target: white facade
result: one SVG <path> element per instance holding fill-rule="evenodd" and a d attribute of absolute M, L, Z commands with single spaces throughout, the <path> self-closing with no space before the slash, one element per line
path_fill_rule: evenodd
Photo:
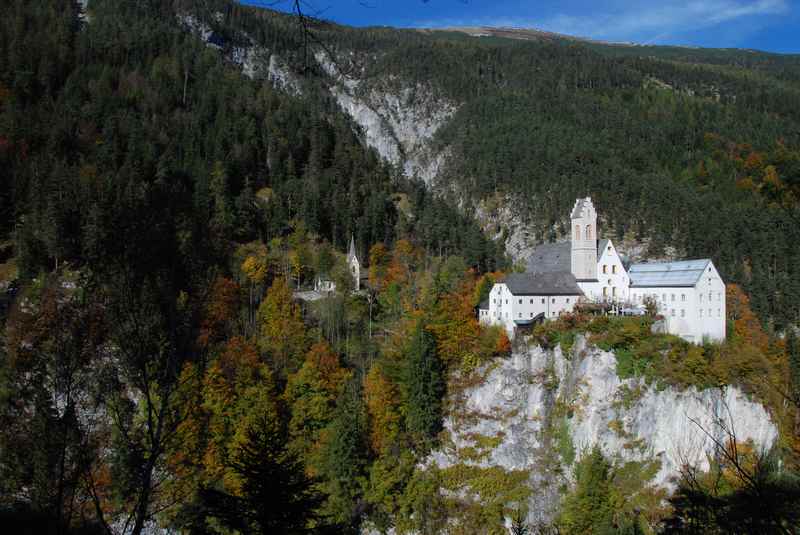
<path fill-rule="evenodd" d="M 566 293 L 546 292 L 514 292 L 504 281 L 494 285 L 490 293 L 488 301 L 488 309 L 479 309 L 479 321 L 484 324 L 502 325 L 512 338 L 516 327 L 529 325 L 536 320 L 545 319 L 553 319 L 566 312 L 571 312 L 575 304 L 582 296 L 579 288 L 573 283 L 574 291 L 565 290 Z"/>
<path fill-rule="evenodd" d="M 360 291 L 360 263 L 356 253 L 354 239 L 351 235 L 351 240 L 347 259 L 347 263 L 354 282 L 354 291 Z"/>
<path fill-rule="evenodd" d="M 657 305 L 658 313 L 663 316 L 667 331 L 694 343 L 701 343 L 705 340 L 720 341 L 726 338 L 725 284 L 710 259 L 637 264 L 626 270 L 619 253 L 610 240 L 597 240 L 597 214 L 589 197 L 577 200 L 571 213 L 571 243 L 543 244 L 529 258 L 528 273 L 511 275 L 503 282 L 495 284 L 490 293 L 489 300 L 480 306 L 478 313 L 481 324 L 502 324 L 512 337 L 516 326 L 529 324 L 536 319 L 553 319 L 565 312 L 571 312 L 576 302 L 583 298 L 596 302 L 614 303 L 625 307 L 645 304 L 650 297 Z"/>
<path fill-rule="evenodd" d="M 597 215 L 591 199 L 589 197 L 577 200 L 571 214 L 572 235 L 571 244 L 571 272 L 579 282 L 596 280 L 597 276 L 596 270 L 597 266 Z"/>
<path fill-rule="evenodd" d="M 706 339 L 713 341 L 723 341 L 726 336 L 726 318 L 725 285 L 711 260 L 702 260 L 656 264 L 639 264 L 631 267 L 632 286 L 630 290 L 631 301 L 635 304 L 645 304 L 648 297 L 657 304 L 658 313 L 664 317 L 667 332 L 681 337 L 690 342 L 701 343 Z M 663 266 L 673 273 L 688 265 L 700 269 L 683 270 L 689 283 L 681 282 L 674 284 L 643 284 L 636 271 L 644 267 L 654 271 Z"/>
<path fill-rule="evenodd" d="M 322 276 L 318 276 L 315 281 L 315 286 L 313 290 L 319 293 L 334 293 L 336 290 L 336 286 L 335 282 L 327 278 Z"/>
<path fill-rule="evenodd" d="M 621 258 L 611 240 L 601 240 L 597 246 L 599 258 L 596 267 L 596 282 L 579 280 L 578 284 L 589 300 L 600 302 L 625 303 L 629 300 L 629 289 L 630 281 Z"/>

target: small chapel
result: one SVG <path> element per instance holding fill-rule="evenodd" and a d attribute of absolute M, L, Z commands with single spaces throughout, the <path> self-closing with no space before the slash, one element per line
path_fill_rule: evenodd
<path fill-rule="evenodd" d="M 646 302 L 653 303 L 664 320 L 666 331 L 679 336 L 690 342 L 701 343 L 705 340 L 722 340 L 726 337 L 725 284 L 712 261 L 707 259 L 632 264 L 627 267 L 611 239 L 601 239 L 597 221 L 597 213 L 590 197 L 577 199 L 570 215 L 570 240 L 539 245 L 528 258 L 525 273 L 512 273 L 493 286 L 488 299 L 479 305 L 478 316 L 482 324 L 503 325 L 512 338 L 518 328 L 555 318 L 574 309 L 576 304 L 589 302 L 609 304 L 616 313 L 644 314 Z"/>

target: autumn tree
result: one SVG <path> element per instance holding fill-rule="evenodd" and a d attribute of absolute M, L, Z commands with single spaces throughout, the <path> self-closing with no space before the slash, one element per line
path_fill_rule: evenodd
<path fill-rule="evenodd" d="M 259 308 L 258 315 L 261 328 L 259 342 L 260 349 L 271 357 L 277 369 L 284 373 L 291 372 L 298 367 L 306 346 L 305 327 L 302 320 L 299 306 L 293 300 L 292 292 L 285 279 L 279 277 L 274 280 Z"/>
<path fill-rule="evenodd" d="M 319 473 L 320 440 L 322 432 L 332 421 L 335 415 L 336 401 L 341 396 L 351 373 L 341 367 L 338 355 L 333 352 L 327 342 L 323 341 L 313 345 L 306 355 L 303 365 L 296 373 L 289 376 L 284 395 L 291 412 L 288 428 L 292 448 L 309 466 L 312 473 Z"/>
<path fill-rule="evenodd" d="M 383 243 L 377 243 L 370 248 L 369 255 L 369 282 L 371 287 L 378 291 L 382 290 L 387 282 L 388 272 L 389 266 L 391 261 L 391 257 L 387 248 Z"/>
<path fill-rule="evenodd" d="M 231 328 L 238 316 L 239 310 L 239 287 L 233 280 L 223 277 L 217 277 L 212 284 L 209 296 L 205 305 L 198 338 L 198 345 L 202 348 L 206 348 L 230 335 Z"/>
<path fill-rule="evenodd" d="M 750 300 L 741 287 L 735 284 L 728 284 L 726 287 L 726 308 L 728 317 L 733 323 L 733 333 L 729 333 L 735 337 L 758 348 L 762 351 L 766 351 L 769 343 L 768 337 L 764 332 L 758 319 L 755 315 L 750 307 Z"/>
<path fill-rule="evenodd" d="M 287 446 L 277 409 L 274 404 L 265 399 L 240 432 L 241 437 L 231 455 L 228 466 L 239 482 L 239 490 L 233 493 L 210 488 L 204 489 L 201 494 L 208 516 L 215 518 L 228 528 L 243 533 L 258 533 L 265 534 L 284 533 L 288 535 L 314 533 L 313 522 L 317 516 L 316 511 L 322 500 L 315 488 L 315 482 L 306 476 L 302 462 Z"/>
<path fill-rule="evenodd" d="M 384 452 L 391 446 L 395 444 L 401 431 L 402 417 L 399 404 L 399 388 L 382 371 L 380 365 L 375 364 L 370 369 L 366 377 L 364 391 L 366 406 L 370 421 L 370 444 L 373 451 L 380 454 Z"/>

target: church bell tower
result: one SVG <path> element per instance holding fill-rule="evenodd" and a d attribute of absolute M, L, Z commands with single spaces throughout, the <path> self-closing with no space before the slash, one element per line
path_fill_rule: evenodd
<path fill-rule="evenodd" d="M 597 222 L 597 215 L 590 197 L 577 199 L 571 214 L 571 270 L 577 281 L 592 281 L 597 280 L 597 239 L 598 235 Z"/>

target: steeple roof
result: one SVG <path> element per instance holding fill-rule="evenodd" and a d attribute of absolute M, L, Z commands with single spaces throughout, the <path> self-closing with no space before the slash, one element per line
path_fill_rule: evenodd
<path fill-rule="evenodd" d="M 356 252 L 355 244 L 353 235 L 351 235 L 351 238 L 347 260 L 349 262 L 353 259 L 359 260 L 358 259 Z"/>
<path fill-rule="evenodd" d="M 571 218 L 574 219 L 582 217 L 585 208 L 589 207 L 593 207 L 593 205 L 590 197 L 577 199 L 571 214 Z"/>

